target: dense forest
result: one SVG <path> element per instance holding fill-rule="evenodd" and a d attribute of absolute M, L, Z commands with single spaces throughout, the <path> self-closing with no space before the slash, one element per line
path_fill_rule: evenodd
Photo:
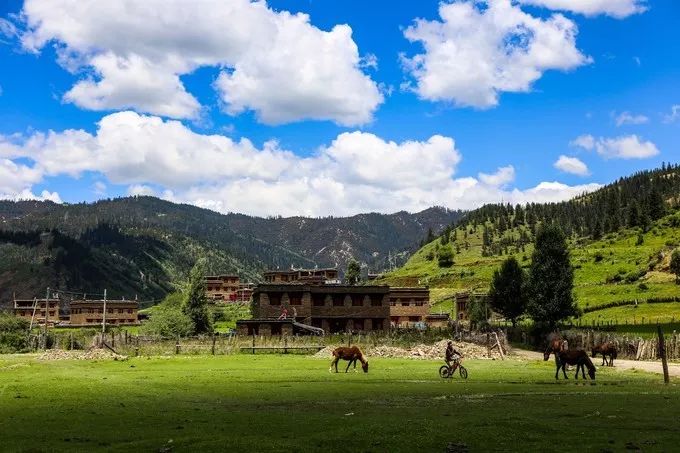
<path fill-rule="evenodd" d="M 456 227 L 468 227 L 474 231 L 480 227 L 483 231 L 483 256 L 507 254 L 509 249 L 522 250 L 532 241 L 538 224 L 548 222 L 558 223 L 568 237 L 586 237 L 597 241 L 604 235 L 617 231 L 622 228 L 640 228 L 641 233 L 647 231 L 654 221 L 680 206 L 680 165 L 664 164 L 659 169 L 642 171 L 620 179 L 592 193 L 586 194 L 565 202 L 540 204 L 530 203 L 526 205 L 490 204 L 469 212 L 460 220 L 446 227 L 441 235 L 443 245 L 456 239 L 452 236 Z M 435 240 L 433 235 L 424 242 Z"/>

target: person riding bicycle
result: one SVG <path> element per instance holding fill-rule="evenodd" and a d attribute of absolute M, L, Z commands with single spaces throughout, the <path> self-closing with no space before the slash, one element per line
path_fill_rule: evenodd
<path fill-rule="evenodd" d="M 458 365 L 459 359 L 463 355 L 459 351 L 454 348 L 452 341 L 448 341 L 447 346 L 445 353 L 445 362 L 453 372 Z"/>

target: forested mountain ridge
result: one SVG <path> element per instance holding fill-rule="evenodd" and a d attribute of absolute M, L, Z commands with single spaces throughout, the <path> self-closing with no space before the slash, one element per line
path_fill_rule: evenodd
<path fill-rule="evenodd" d="M 177 204 L 151 197 L 128 197 L 91 203 L 70 204 L 30 201 L 0 201 L 0 300 L 6 304 L 14 291 L 21 297 L 31 297 L 48 286 L 97 292 L 106 287 L 112 296 L 155 298 L 162 297 L 176 281 L 184 276 L 198 256 L 207 256 L 210 273 L 236 273 L 246 280 L 257 281 L 264 268 L 287 268 L 291 266 L 338 266 L 344 268 L 351 256 L 377 271 L 387 266 L 390 255 L 396 265 L 403 263 L 429 229 L 439 232 L 445 226 L 460 217 L 461 213 L 434 207 L 416 214 L 402 212 L 390 215 L 364 214 L 346 218 L 260 218 L 237 214 L 223 214 L 189 205 Z"/>
<path fill-rule="evenodd" d="M 575 292 L 579 305 L 588 312 L 586 318 L 607 316 L 633 320 L 635 316 L 664 316 L 670 319 L 680 319 L 680 304 L 668 306 L 662 303 L 632 309 L 627 316 L 621 308 L 606 311 L 603 307 L 627 303 L 632 307 L 639 307 L 633 302 L 680 300 L 680 286 L 676 285 L 669 267 L 671 253 L 680 246 L 680 165 L 663 164 L 659 169 L 639 172 L 623 178 L 596 191 L 561 203 L 538 204 L 532 203 L 522 207 L 500 204 L 487 205 L 467 213 L 464 218 L 445 228 L 443 232 L 415 253 L 403 267 L 387 275 L 383 281 L 394 284 L 429 284 L 435 299 L 441 302 L 434 310 L 451 309 L 451 295 L 461 291 L 487 291 L 494 271 L 509 256 L 515 256 L 525 268 L 529 266 L 536 226 L 546 222 L 556 222 L 568 236 L 572 263 L 575 273 Z"/>

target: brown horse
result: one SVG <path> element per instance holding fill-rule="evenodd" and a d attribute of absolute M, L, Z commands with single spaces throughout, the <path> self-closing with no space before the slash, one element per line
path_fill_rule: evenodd
<path fill-rule="evenodd" d="M 588 368 L 588 374 L 591 379 L 595 380 L 596 369 L 586 352 L 582 350 L 568 350 L 566 351 L 559 352 L 559 361 L 557 364 L 555 379 L 558 379 L 559 371 L 561 367 L 565 379 L 568 379 L 565 368 L 567 364 L 570 365 L 576 365 L 576 370 L 575 379 L 578 379 L 579 371 L 581 371 L 583 379 L 585 379 L 585 368 Z"/>
<path fill-rule="evenodd" d="M 592 347 L 592 357 L 595 358 L 598 353 L 602 355 L 603 361 L 602 366 L 613 366 L 614 359 L 617 358 L 617 347 L 615 343 L 611 342 L 605 342 L 605 343 Z M 607 362 L 607 356 L 609 356 L 609 360 Z"/>
<path fill-rule="evenodd" d="M 347 373 L 350 366 L 354 363 L 354 370 L 356 373 L 356 364 L 357 360 L 361 362 L 363 371 L 367 374 L 369 365 L 362 352 L 357 346 L 353 346 L 349 347 L 339 347 L 333 350 L 333 360 L 328 372 L 332 372 L 334 366 L 335 368 L 335 372 L 338 373 L 338 363 L 340 359 L 345 360 L 349 362 L 345 372 Z"/>
<path fill-rule="evenodd" d="M 563 351 L 564 340 L 560 337 L 556 337 L 551 340 L 549 340 L 548 345 L 544 353 L 544 361 L 548 360 L 551 353 L 554 354 L 556 366 L 559 366 L 559 353 Z"/>

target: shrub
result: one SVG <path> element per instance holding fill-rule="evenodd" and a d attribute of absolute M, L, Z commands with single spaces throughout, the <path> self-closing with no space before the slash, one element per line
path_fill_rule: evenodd
<path fill-rule="evenodd" d="M 26 321 L 18 318 L 9 313 L 0 312 L 0 353 L 12 353 L 25 351 L 28 347 L 27 343 L 29 323 Z"/>
<path fill-rule="evenodd" d="M 141 326 L 140 331 L 145 334 L 158 335 L 165 338 L 175 338 L 179 336 L 188 336 L 192 334 L 194 330 L 194 326 L 192 320 L 179 307 L 169 306 L 162 304 L 154 308 L 150 316 L 149 320 Z"/>
<path fill-rule="evenodd" d="M 649 288 L 647 284 L 643 282 L 641 282 L 640 284 L 639 282 L 638 288 L 639 290 L 644 291 L 648 290 Z"/>
<path fill-rule="evenodd" d="M 594 262 L 598 263 L 602 261 L 604 258 L 603 253 L 599 251 L 595 253 L 594 258 Z"/>

